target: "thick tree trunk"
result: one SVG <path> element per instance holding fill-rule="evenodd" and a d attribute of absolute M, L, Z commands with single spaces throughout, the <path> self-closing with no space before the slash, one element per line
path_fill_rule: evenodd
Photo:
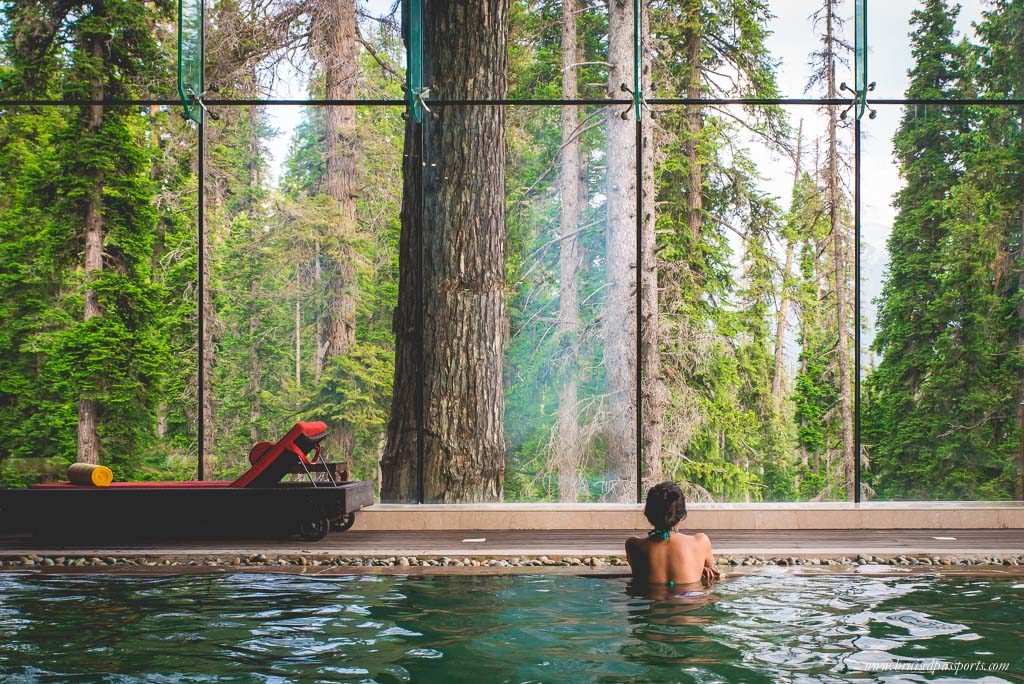
<path fill-rule="evenodd" d="M 642 317 L 640 353 L 642 382 L 641 397 L 642 444 L 644 489 L 662 480 L 662 423 L 668 395 L 661 373 L 659 304 L 658 295 L 658 270 L 657 266 L 654 161 L 654 125 L 652 116 L 645 116 L 642 120 L 642 208 L 643 226 L 641 236 L 642 263 L 641 276 L 641 307 Z M 647 91 L 651 88 L 650 33 L 649 14 L 645 11 L 642 15 L 641 68 L 642 83 L 647 96 L 654 94 Z"/>
<path fill-rule="evenodd" d="M 422 142 L 424 124 L 416 122 L 410 117 L 406 124 L 403 157 L 403 177 L 404 181 L 399 248 L 399 285 L 398 300 L 393 319 L 393 330 L 396 345 L 394 387 L 384 452 L 381 459 L 381 500 L 385 502 L 416 502 L 419 496 L 418 479 L 423 411 L 423 392 L 424 336 L 422 316 L 425 298 L 421 285 L 423 281 L 423 228 L 420 211 L 422 197 L 420 177 L 423 171 Z"/>
<path fill-rule="evenodd" d="M 98 171 L 87 202 L 85 221 L 84 252 L 84 270 L 87 287 L 84 297 L 83 319 L 87 321 L 103 315 L 103 309 L 90 283 L 103 269 L 103 250 L 104 236 L 102 210 L 102 200 L 105 180 L 103 172 Z M 100 406 L 98 400 L 90 398 L 80 398 L 77 404 L 78 419 L 77 430 L 77 458 L 79 462 L 96 464 L 100 463 L 100 447 L 98 429 Z M 90 136 L 98 135 L 104 120 L 104 105 L 93 104 L 88 107 L 89 112 L 87 129 Z M 101 61 L 104 57 L 103 37 L 93 37 L 91 51 L 94 58 Z M 93 82 L 91 96 L 98 102 L 104 98 L 104 85 L 102 77 Z"/>
<path fill-rule="evenodd" d="M 605 490 L 604 499 L 608 501 L 627 501 L 632 499 L 635 485 L 637 448 L 636 433 L 636 237 L 636 143 L 635 116 L 631 107 L 624 118 L 621 105 L 608 108 L 606 144 L 607 222 L 605 246 L 607 284 L 604 314 L 604 353 L 606 373 L 606 422 L 603 428 L 606 451 Z M 620 99 L 625 95 L 622 86 L 633 89 L 633 0 L 609 0 L 608 58 L 609 64 L 608 97 Z"/>
<path fill-rule="evenodd" d="M 795 236 L 789 235 L 786 241 L 786 250 L 784 266 L 780 286 L 780 295 L 776 321 L 774 353 L 774 363 L 772 381 L 772 395 L 776 412 L 780 413 L 783 405 L 784 357 L 786 330 L 791 290 L 790 280 L 792 272 L 795 250 Z M 793 189 L 790 197 L 795 198 L 802 170 L 802 129 L 803 121 L 801 118 L 797 134 L 797 146 L 794 162 Z M 792 211 L 797 207 L 790 207 Z"/>
<path fill-rule="evenodd" d="M 855 492 L 854 471 L 854 460 L 857 456 L 854 449 L 853 436 L 852 394 L 849 339 L 849 291 L 847 280 L 847 254 L 846 235 L 841 209 L 842 199 L 838 163 L 838 114 L 835 106 L 829 106 L 827 176 L 830 230 L 833 261 L 833 273 L 837 310 L 838 343 L 836 361 L 838 368 L 839 394 L 839 409 L 841 417 L 842 460 L 846 498 L 853 501 Z M 827 97 L 833 99 L 837 97 L 837 89 L 835 81 L 835 18 L 833 0 L 826 0 Z"/>
<path fill-rule="evenodd" d="M 332 106 L 325 109 L 326 184 L 327 194 L 335 201 L 337 211 L 332 235 L 325 236 L 323 257 L 327 259 L 327 304 L 326 320 L 318 328 L 315 368 L 322 369 L 331 358 L 348 354 L 355 344 L 357 282 L 352 244 L 357 231 L 356 212 L 356 178 L 357 156 L 356 113 L 353 106 Z M 319 0 L 312 27 L 315 52 L 325 79 L 325 94 L 328 99 L 355 99 L 358 74 L 356 51 L 357 24 L 355 0 Z M 333 458 L 340 460 L 351 458 L 354 446 L 352 427 L 343 419 L 332 419 L 326 448 Z"/>
<path fill-rule="evenodd" d="M 413 500 L 416 496 L 417 435 L 421 435 L 425 502 L 500 501 L 504 477 L 504 434 L 503 359 L 508 335 L 505 307 L 505 126 L 503 106 L 453 106 L 435 107 L 434 117 L 424 124 L 422 222 L 416 214 L 417 189 L 410 144 L 415 142 L 417 124 L 410 122 L 407 134 L 399 302 L 395 317 L 396 369 L 392 414 L 383 460 L 383 500 Z M 476 0 L 472 2 L 429 2 L 424 24 L 425 82 L 431 85 L 432 96 L 442 99 L 493 99 L 506 97 L 508 0 Z M 422 379 L 422 427 L 414 398 Z M 416 312 L 417 296 L 407 290 L 419 286 L 422 309 Z M 421 259 L 408 258 L 410 251 L 421 251 Z"/>
<path fill-rule="evenodd" d="M 579 422 L 578 381 L 578 350 L 580 325 L 578 275 L 582 260 L 581 244 L 577 234 L 583 198 L 578 106 L 564 106 L 561 111 L 561 135 L 562 141 L 559 183 L 560 203 L 559 302 L 558 329 L 563 359 L 556 432 L 555 459 L 558 475 L 559 502 L 578 502 L 585 482 L 581 473 L 583 454 Z M 576 0 L 562 0 L 562 99 L 571 100 L 578 98 L 577 71 L 579 61 L 576 30 Z"/>

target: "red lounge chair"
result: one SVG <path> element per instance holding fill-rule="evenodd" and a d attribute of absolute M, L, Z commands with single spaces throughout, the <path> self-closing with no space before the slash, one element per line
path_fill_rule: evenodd
<path fill-rule="evenodd" d="M 328 433 L 326 423 L 319 422 L 299 422 L 277 443 L 261 442 L 254 446 L 249 454 L 250 468 L 236 480 L 113 482 L 108 486 L 118 488 L 224 488 L 270 487 L 279 484 L 285 476 L 294 472 L 296 464 L 311 465 L 319 462 L 319 446 Z M 67 482 L 36 484 L 31 489 L 94 489 L 89 485 L 78 485 Z M 307 455 L 313 450 L 317 454 L 311 458 Z"/>
<path fill-rule="evenodd" d="M 270 486 L 279 483 L 284 476 L 293 472 L 296 462 L 304 467 L 318 462 L 320 458 L 320 443 L 327 437 L 327 425 L 322 422 L 299 422 L 280 440 L 276 443 L 261 442 L 253 447 L 249 455 L 251 466 L 247 472 L 230 484 L 231 487 Z M 309 452 L 314 452 L 315 456 L 309 458 Z"/>
<path fill-rule="evenodd" d="M 298 533 L 306 540 L 319 540 L 331 529 L 346 530 L 353 524 L 355 511 L 373 503 L 373 487 L 370 481 L 335 481 L 330 465 L 320 462 L 320 447 L 328 432 L 324 422 L 299 422 L 277 443 L 261 442 L 250 451 L 250 468 L 236 480 L 176 482 L 115 482 L 106 487 L 60 483 L 43 484 L 20 490 L 0 490 L 0 511 L 5 528 L 26 529 L 36 534 L 70 537 L 149 536 L 272 535 Z M 306 472 L 309 481 L 298 483 L 282 483 L 286 474 Z M 313 471 L 327 473 L 327 481 L 316 482 Z"/>

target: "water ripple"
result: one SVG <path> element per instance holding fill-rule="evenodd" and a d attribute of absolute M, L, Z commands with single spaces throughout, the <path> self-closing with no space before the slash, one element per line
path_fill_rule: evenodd
<path fill-rule="evenodd" d="M 711 595 L 657 598 L 631 592 L 623 580 L 560 576 L 352 577 L 313 578 L 276 574 L 159 577 L 0 575 L 0 678 L 19 681 L 198 682 L 258 681 L 635 682 L 837 682 L 855 678 L 867 681 L 1021 681 L 1024 665 L 1020 647 L 1024 585 L 991 579 L 908 576 L 800 576 L 784 574 L 751 575 L 723 581 Z M 897 670 L 958 662 L 1009 663 L 1008 671 L 998 673 Z"/>

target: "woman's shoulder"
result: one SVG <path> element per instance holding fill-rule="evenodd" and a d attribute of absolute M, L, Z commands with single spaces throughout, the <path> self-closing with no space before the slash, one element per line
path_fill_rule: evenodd
<path fill-rule="evenodd" d="M 684 538 L 689 543 L 693 543 L 702 546 L 711 546 L 711 541 L 707 534 L 703 532 L 696 532 L 692 534 L 680 533 L 680 537 Z"/>
<path fill-rule="evenodd" d="M 634 548 L 638 548 L 642 546 L 647 542 L 648 538 L 647 536 L 629 536 L 625 541 L 625 545 L 627 549 Z"/>

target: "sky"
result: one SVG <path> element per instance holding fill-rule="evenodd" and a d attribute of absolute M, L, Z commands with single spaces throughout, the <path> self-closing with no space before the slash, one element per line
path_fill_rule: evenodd
<path fill-rule="evenodd" d="M 885 246 L 895 214 L 892 204 L 892 196 L 902 185 L 893 159 L 892 140 L 902 113 L 901 106 L 878 106 L 876 119 L 862 118 L 861 192 L 862 260 L 862 304 L 867 323 L 864 333 L 864 350 L 873 338 L 874 307 L 871 301 L 879 294 L 887 258 Z M 911 12 L 922 4 L 919 0 L 868 0 L 869 78 L 877 83 L 873 98 L 902 98 L 908 82 L 907 72 L 913 63 L 909 41 Z M 778 83 L 781 96 L 796 98 L 819 96 L 820 92 L 804 92 L 810 76 L 809 54 L 819 46 L 811 15 L 820 4 L 817 0 L 770 0 L 770 7 L 775 16 L 770 25 L 769 50 L 778 62 Z M 772 153 L 762 145 L 751 145 L 750 152 L 763 177 L 763 188 L 780 199 L 780 206 L 788 205 L 792 180 L 792 161 Z M 291 134 L 302 117 L 302 107 L 273 106 L 268 108 L 272 125 L 280 132 L 268 145 L 271 158 L 271 177 L 277 180 L 288 151 Z M 805 142 L 821 136 L 828 120 L 816 106 L 786 106 L 793 126 L 803 119 Z M 286 67 L 278 75 L 273 94 L 277 99 L 298 99 L 306 96 L 306 80 L 301 71 Z M 962 36 L 972 36 L 972 22 L 980 20 L 983 0 L 965 0 L 956 27 Z M 365 0 L 359 4 L 372 14 L 387 14 L 394 0 Z M 839 11 L 846 20 L 846 36 L 853 43 L 853 0 L 844 0 Z M 837 80 L 853 85 L 852 69 L 846 66 L 837 76 Z"/>

